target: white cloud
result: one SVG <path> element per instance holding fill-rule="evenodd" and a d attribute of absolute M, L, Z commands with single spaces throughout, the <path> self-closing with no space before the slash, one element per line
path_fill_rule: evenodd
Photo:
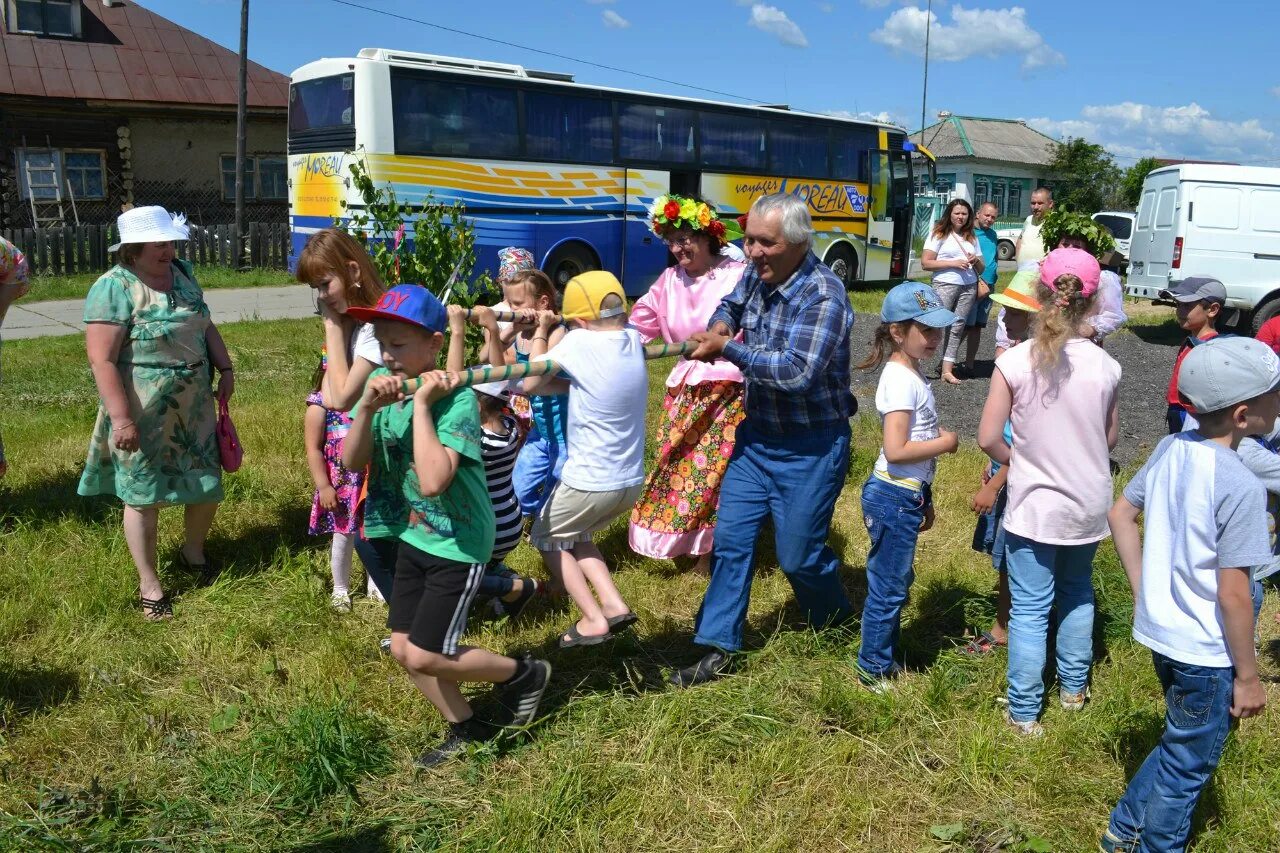
<path fill-rule="evenodd" d="M 853 111 L 840 109 L 838 110 L 824 110 L 824 114 L 839 118 L 881 122 L 894 124 L 905 127 L 902 117 L 893 114 L 887 111 L 874 112 L 866 111 Z"/>
<path fill-rule="evenodd" d="M 804 48 L 808 46 L 808 41 L 801 29 L 788 17 L 786 13 L 776 7 L 760 3 L 754 3 L 751 8 L 751 14 L 748 24 L 775 36 L 785 45 Z"/>
<path fill-rule="evenodd" d="M 1017 6 L 1004 9 L 966 9 L 957 5 L 951 9 L 951 23 L 942 23 L 938 16 L 916 7 L 901 8 L 893 12 L 881 27 L 871 34 L 872 39 L 896 51 L 923 57 L 926 27 L 929 27 L 929 58 L 941 61 L 960 61 L 976 56 L 996 57 L 1007 54 L 1022 55 L 1022 70 L 1027 71 L 1050 65 L 1065 64 L 1065 57 L 1046 43 L 1043 37 L 1028 25 L 1026 10 Z"/>
<path fill-rule="evenodd" d="M 1280 86 L 1276 86 L 1270 90 L 1271 94 L 1277 97 L 1280 97 Z"/>
<path fill-rule="evenodd" d="M 819 9 L 823 12 L 828 14 L 834 12 L 836 7 L 833 3 L 824 2 L 818 4 Z"/>
<path fill-rule="evenodd" d="M 631 22 L 623 17 L 612 9 L 602 10 L 601 17 L 604 24 L 607 28 L 624 29 L 631 26 Z"/>
<path fill-rule="evenodd" d="M 1056 138 L 1081 137 L 1100 144 L 1124 160 L 1150 156 L 1181 159 L 1206 159 L 1253 163 L 1273 161 L 1280 156 L 1280 136 L 1256 118 L 1234 121 L 1215 117 L 1209 110 L 1194 102 L 1180 106 L 1158 106 L 1127 101 L 1115 104 L 1087 105 L 1082 108 L 1079 117 L 1066 119 L 1030 118 L 1028 124 Z"/>

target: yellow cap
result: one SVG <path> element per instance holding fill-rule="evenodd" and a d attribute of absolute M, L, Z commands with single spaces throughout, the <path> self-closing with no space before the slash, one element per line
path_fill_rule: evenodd
<path fill-rule="evenodd" d="M 566 319 L 594 320 L 625 314 L 627 309 L 625 293 L 617 278 L 611 272 L 598 270 L 581 273 L 568 281 L 563 294 L 561 315 Z M 601 303 L 611 294 L 616 295 L 621 301 L 621 307 L 609 309 L 601 309 Z"/>

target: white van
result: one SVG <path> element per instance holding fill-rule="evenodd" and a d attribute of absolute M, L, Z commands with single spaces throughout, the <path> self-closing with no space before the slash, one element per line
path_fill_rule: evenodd
<path fill-rule="evenodd" d="M 1136 213 L 1127 211 L 1101 211 L 1091 215 L 1093 220 L 1107 229 L 1113 236 L 1115 243 L 1115 250 L 1127 259 L 1130 257 L 1133 228 L 1136 218 Z"/>
<path fill-rule="evenodd" d="M 1186 277 L 1205 275 L 1217 278 L 1226 286 L 1229 307 L 1252 313 L 1253 330 L 1280 311 L 1280 168 L 1195 164 L 1184 164 L 1153 170 L 1144 182 L 1132 239 L 1127 293 L 1132 296 L 1156 299 L 1159 291 Z"/>

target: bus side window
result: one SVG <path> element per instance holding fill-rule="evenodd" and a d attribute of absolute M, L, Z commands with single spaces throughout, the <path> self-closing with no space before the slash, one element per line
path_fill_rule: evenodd
<path fill-rule="evenodd" d="M 613 158 L 613 129 L 612 106 L 609 100 L 526 90 L 524 98 L 526 155 L 533 160 L 541 158 L 584 163 L 611 163 Z"/>
<path fill-rule="evenodd" d="M 692 144 L 695 113 L 691 110 L 622 102 L 619 106 L 620 152 L 622 158 L 629 160 L 686 164 L 695 162 L 695 148 Z"/>

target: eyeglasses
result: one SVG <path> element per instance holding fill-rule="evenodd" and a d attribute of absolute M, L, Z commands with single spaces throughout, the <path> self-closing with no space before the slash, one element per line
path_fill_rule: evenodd
<path fill-rule="evenodd" d="M 665 242 L 669 248 L 686 247 L 693 245 L 695 241 L 694 235 L 685 235 L 683 236 L 674 236 L 666 238 Z"/>

